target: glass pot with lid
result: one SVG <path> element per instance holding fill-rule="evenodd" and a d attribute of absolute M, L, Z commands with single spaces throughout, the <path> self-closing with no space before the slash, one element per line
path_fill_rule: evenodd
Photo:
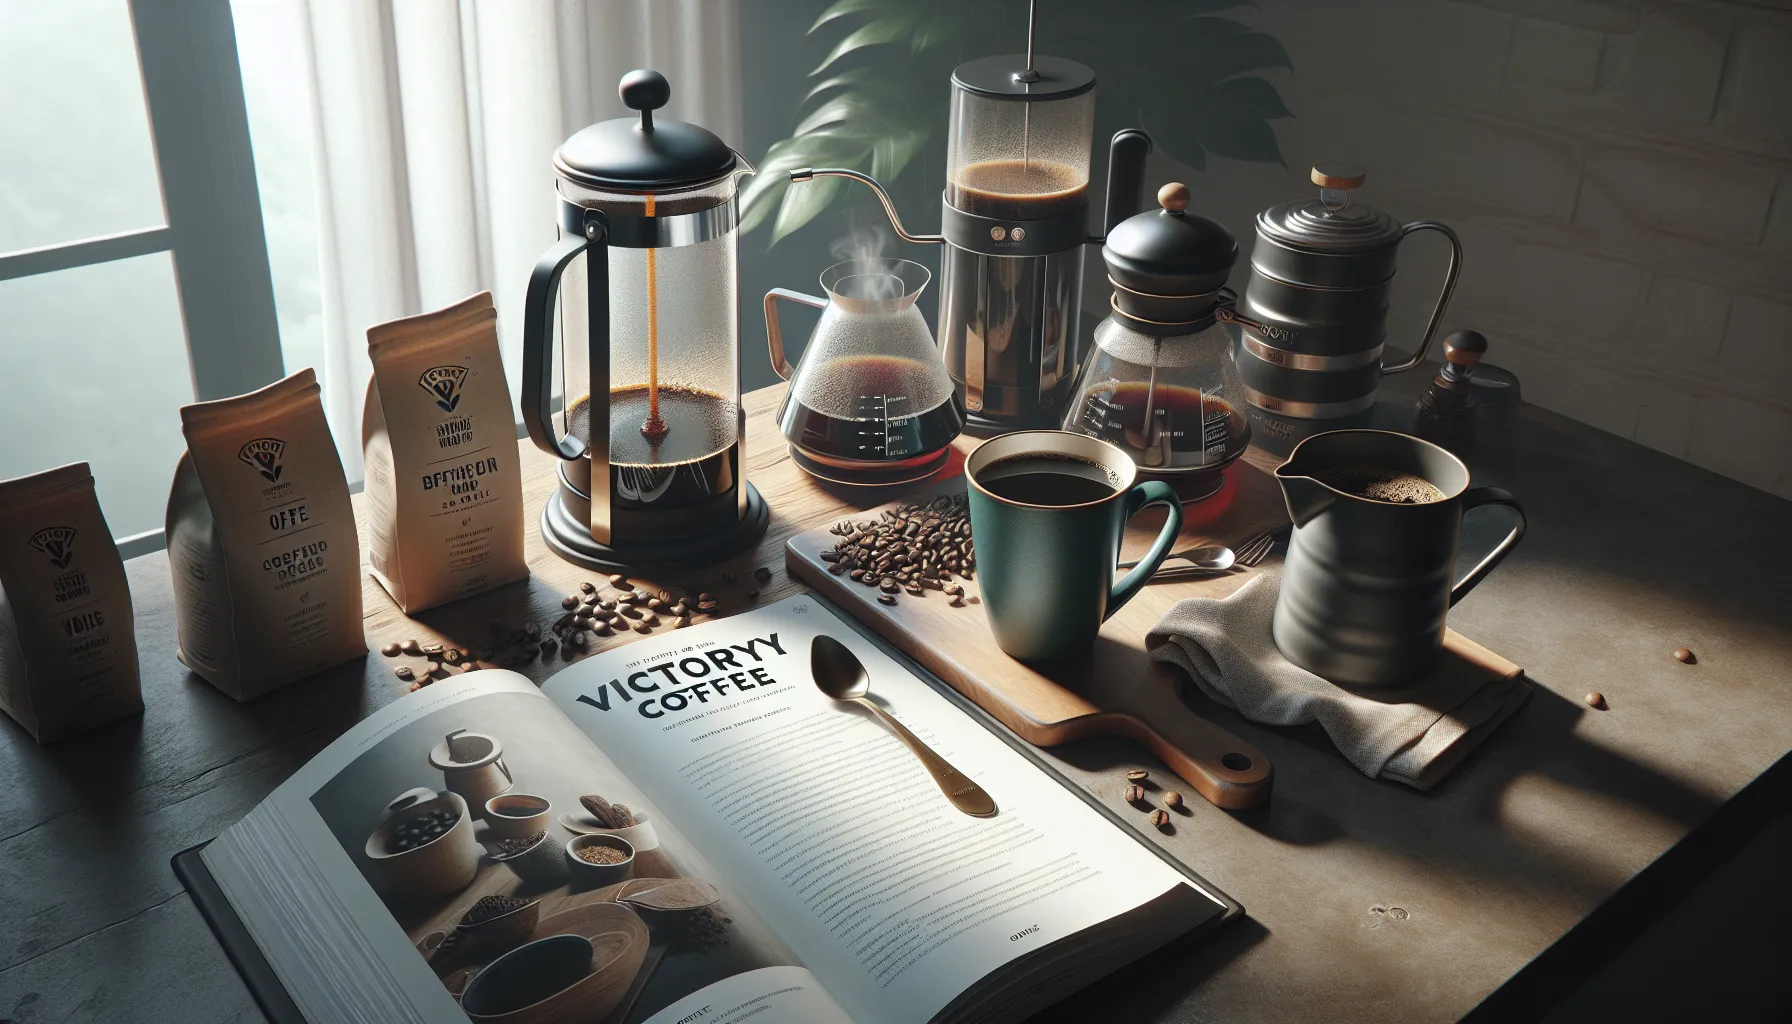
<path fill-rule="evenodd" d="M 1223 484 L 1222 470 L 1244 452 L 1252 434 L 1244 412 L 1244 391 L 1233 361 L 1233 335 L 1218 315 L 1230 298 L 1223 286 L 1237 258 L 1237 241 L 1220 223 L 1188 211 L 1189 191 L 1182 183 L 1169 183 L 1157 192 L 1160 209 L 1130 217 L 1110 231 L 1102 251 L 1112 286 L 1111 315 L 1094 330 L 1094 346 L 1080 370 L 1062 428 L 1104 439 L 1127 452 L 1143 472 L 1169 480 L 1185 502 L 1207 497 Z"/>
<path fill-rule="evenodd" d="M 639 69 L 623 77 L 618 93 L 639 116 L 600 122 L 572 135 L 555 154 L 560 239 L 537 263 L 528 289 L 524 329 L 523 420 L 535 444 L 560 459 L 559 486 L 542 513 L 543 538 L 559 556 L 595 568 L 697 564 L 726 556 L 756 539 L 768 521 L 764 501 L 745 480 L 744 415 L 740 402 L 737 282 L 739 180 L 753 169 L 715 135 L 696 125 L 653 116 L 670 98 L 670 86 L 658 72 Z M 561 350 L 562 412 L 555 416 L 555 339 Z"/>

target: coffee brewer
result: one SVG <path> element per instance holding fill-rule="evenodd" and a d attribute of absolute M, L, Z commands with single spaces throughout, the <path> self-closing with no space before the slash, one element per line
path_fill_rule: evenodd
<path fill-rule="evenodd" d="M 621 79 L 620 96 L 639 115 L 593 124 L 570 137 L 555 154 L 560 240 L 537 262 L 525 305 L 522 415 L 536 446 L 560 459 L 559 486 L 542 513 L 541 526 L 548 547 L 571 562 L 607 570 L 699 564 L 724 557 L 756 540 L 768 522 L 765 503 L 745 479 L 744 416 L 740 403 L 737 279 L 737 185 L 753 168 L 712 133 L 695 125 L 652 116 L 670 97 L 670 86 L 658 72 L 638 69 Z M 555 312 L 563 356 L 563 431 L 553 426 Z"/>
<path fill-rule="evenodd" d="M 1032 53 L 1032 27 L 1029 23 L 1028 53 L 980 58 L 959 66 L 953 73 L 941 234 L 919 235 L 906 231 L 889 196 L 875 179 L 850 169 L 800 168 L 790 172 L 793 183 L 821 176 L 845 177 L 866 184 L 877 194 L 898 235 L 908 242 L 943 245 L 937 337 L 972 431 L 986 434 L 1028 427 L 1056 427 L 1082 352 L 1079 328 L 1085 245 L 1104 241 L 1086 232 L 1096 77 L 1083 63 Z M 1128 128 L 1112 138 L 1103 233 L 1138 209 L 1150 139 L 1144 132 Z"/>

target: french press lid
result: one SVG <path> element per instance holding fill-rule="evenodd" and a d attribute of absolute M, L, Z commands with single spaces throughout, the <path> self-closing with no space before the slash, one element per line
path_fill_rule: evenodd
<path fill-rule="evenodd" d="M 1072 60 L 1045 55 L 1012 54 L 982 57 L 958 66 L 953 73 L 953 84 L 960 90 L 995 99 L 1038 101 L 1067 99 L 1089 91 L 1096 85 L 1096 75 L 1088 66 Z"/>
<path fill-rule="evenodd" d="M 1327 254 L 1374 253 L 1397 245 L 1402 237 L 1402 225 L 1393 217 L 1370 206 L 1352 201 L 1352 192 L 1364 184 L 1367 173 L 1358 165 L 1330 162 L 1313 165 L 1310 178 L 1320 189 L 1320 196 L 1272 207 L 1257 216 L 1257 230 L 1262 237 L 1292 248 Z"/>
<path fill-rule="evenodd" d="M 1160 209 L 1131 216 L 1108 233 L 1102 251 L 1112 283 L 1123 290 L 1161 297 L 1212 299 L 1226 281 L 1238 256 L 1238 246 L 1232 234 L 1219 222 L 1187 210 L 1190 190 L 1179 182 L 1165 184 L 1157 193 Z"/>
<path fill-rule="evenodd" d="M 641 113 L 639 118 L 625 117 L 596 123 L 572 135 L 556 152 L 553 163 L 557 172 L 569 181 L 596 189 L 633 192 L 656 192 L 689 188 L 712 182 L 736 170 L 737 154 L 713 133 L 697 125 L 670 119 L 655 119 L 653 112 L 663 106 L 670 98 L 670 85 L 658 71 L 642 69 L 629 72 L 620 81 L 618 93 L 626 106 Z"/>

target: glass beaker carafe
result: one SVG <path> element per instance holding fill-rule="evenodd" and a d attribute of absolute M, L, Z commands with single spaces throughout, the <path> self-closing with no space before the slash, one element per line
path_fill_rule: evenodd
<path fill-rule="evenodd" d="M 931 278 L 926 268 L 909 260 L 865 259 L 842 262 L 825 270 L 819 279 L 827 299 L 785 289 L 772 289 L 765 297 L 768 348 L 773 368 L 790 382 L 777 419 L 798 466 L 815 475 L 840 482 L 882 485 L 921 479 L 945 465 L 950 444 L 964 426 L 964 410 L 916 302 Z M 824 310 L 795 367 L 786 358 L 776 304 L 781 299 Z"/>
<path fill-rule="evenodd" d="M 764 505 L 744 480 L 744 415 L 740 409 L 737 280 L 737 181 L 752 169 L 714 135 L 696 126 L 652 117 L 670 95 L 664 79 L 654 72 L 633 72 L 622 81 L 622 99 L 642 115 L 593 125 L 571 137 L 556 154 L 560 241 L 537 263 L 525 310 L 523 419 L 537 445 L 561 458 L 560 487 L 543 512 L 544 538 L 564 558 L 599 567 L 696 563 L 721 557 L 756 537 L 765 522 Z M 562 412 L 554 428 L 554 339 L 559 339 Z"/>

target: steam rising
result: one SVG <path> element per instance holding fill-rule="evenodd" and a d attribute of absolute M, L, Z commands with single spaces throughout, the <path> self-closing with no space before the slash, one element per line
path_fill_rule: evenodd
<path fill-rule="evenodd" d="M 881 225 L 865 227 L 856 224 L 850 234 L 831 243 L 830 254 L 836 261 L 850 261 L 855 265 L 851 275 L 841 280 L 842 292 L 853 298 L 869 300 L 899 299 L 904 293 L 904 285 L 900 278 L 888 273 L 881 263 L 891 239 L 891 233 Z"/>

